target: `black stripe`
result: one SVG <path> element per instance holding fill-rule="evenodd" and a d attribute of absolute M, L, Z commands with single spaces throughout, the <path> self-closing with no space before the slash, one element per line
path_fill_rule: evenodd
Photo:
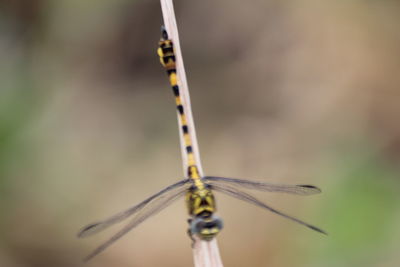
<path fill-rule="evenodd" d="M 183 125 L 182 127 L 183 133 L 187 134 L 188 132 L 188 126 L 187 125 Z"/>
<path fill-rule="evenodd" d="M 193 165 L 189 165 L 191 166 L 188 166 L 188 177 L 191 177 L 192 175 L 191 167 L 195 167 Z M 195 189 L 195 188 L 193 184 L 193 189 L 192 188 L 192 187 L 188 190 L 193 190 Z"/>
<path fill-rule="evenodd" d="M 176 74 L 176 69 L 174 68 L 172 69 L 167 69 L 167 74 L 170 75 L 174 73 Z"/>
<path fill-rule="evenodd" d="M 172 87 L 173 91 L 175 96 L 178 97 L 180 94 L 179 89 L 180 88 L 176 85 Z"/>
<path fill-rule="evenodd" d="M 192 146 L 187 146 L 186 149 L 187 153 L 192 153 L 193 151 L 192 150 Z"/>
<path fill-rule="evenodd" d="M 176 55 L 164 55 L 163 58 L 164 62 L 168 62 L 170 60 L 174 62 L 176 61 L 175 56 Z"/>
<path fill-rule="evenodd" d="M 182 105 L 178 105 L 177 108 L 180 114 L 183 115 L 184 114 L 184 110 Z"/>
<path fill-rule="evenodd" d="M 164 46 L 166 47 L 162 47 L 163 52 L 164 54 L 168 53 L 172 53 L 172 55 L 174 51 L 172 46 Z"/>

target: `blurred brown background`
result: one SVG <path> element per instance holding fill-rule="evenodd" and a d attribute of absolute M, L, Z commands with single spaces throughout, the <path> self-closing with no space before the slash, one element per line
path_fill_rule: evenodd
<path fill-rule="evenodd" d="M 400 116 L 400 3 L 396 1 L 307 1 L 257 0 L 185 1 L 174 1 L 203 164 L 206 174 L 254 179 L 284 183 L 312 183 L 323 188 L 323 194 L 306 198 L 275 194 L 256 194 L 270 205 L 321 227 L 330 233 L 325 237 L 265 211 L 225 196 L 217 195 L 219 214 L 225 219 L 225 228 L 218 239 L 225 267 L 257 266 L 280 267 L 289 266 L 325 267 L 334 266 L 392 267 L 400 265 L 400 209 L 399 204 Z M 129 207 L 182 177 L 175 107 L 166 76 L 155 53 L 162 21 L 159 1 L 2 0 L 0 7 L 0 267 L 82 267 L 81 258 L 116 231 L 117 227 L 89 239 L 78 240 L 75 235 L 81 226 Z M 186 212 L 183 199 L 150 219 L 86 265 L 99 267 L 158 266 L 169 267 L 192 266 L 190 241 L 186 234 Z"/>

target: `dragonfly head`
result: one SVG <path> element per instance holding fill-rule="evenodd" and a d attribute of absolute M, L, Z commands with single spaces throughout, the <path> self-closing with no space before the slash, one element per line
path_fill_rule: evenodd
<path fill-rule="evenodd" d="M 211 240 L 222 230 L 223 226 L 223 222 L 221 218 L 213 214 L 211 215 L 206 217 L 202 216 L 198 216 L 191 220 L 190 225 L 190 229 L 189 229 L 192 235 L 196 235 L 201 239 L 206 241 L 210 241 Z"/>

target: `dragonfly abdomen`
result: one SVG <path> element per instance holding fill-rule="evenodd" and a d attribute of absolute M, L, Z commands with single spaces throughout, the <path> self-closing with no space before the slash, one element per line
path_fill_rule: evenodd
<path fill-rule="evenodd" d="M 222 228 L 222 220 L 218 217 L 214 215 L 216 209 L 214 197 L 210 187 L 205 184 L 202 179 L 193 153 L 192 137 L 189 128 L 181 94 L 178 83 L 178 79 L 176 69 L 176 60 L 173 42 L 168 37 L 167 31 L 163 28 L 162 31 L 162 35 L 157 52 L 160 58 L 160 62 L 166 69 L 175 98 L 178 115 L 178 119 L 180 122 L 187 158 L 187 177 L 192 180 L 193 184 L 186 194 L 186 202 L 190 217 L 191 215 L 189 231 L 192 235 L 196 235 L 205 240 L 211 240 Z"/>
<path fill-rule="evenodd" d="M 162 31 L 162 35 L 157 52 L 160 58 L 160 61 L 166 70 L 168 75 L 170 84 L 172 88 L 175 98 L 175 102 L 178 114 L 178 119 L 180 123 L 184 141 L 185 149 L 187 156 L 188 176 L 190 178 L 200 178 L 193 152 L 192 138 L 187 121 L 185 110 L 183 105 L 183 101 L 178 83 L 178 79 L 176 69 L 176 60 L 174 48 L 172 40 L 168 39 L 168 35 L 164 28 Z"/>

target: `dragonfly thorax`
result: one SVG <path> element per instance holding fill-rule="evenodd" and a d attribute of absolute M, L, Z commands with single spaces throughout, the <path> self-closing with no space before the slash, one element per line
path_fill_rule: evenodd
<path fill-rule="evenodd" d="M 211 216 L 216 210 L 215 199 L 213 194 L 211 190 L 208 185 L 203 184 L 203 186 L 198 186 L 197 184 L 193 184 L 191 188 L 188 191 L 186 195 L 186 202 L 189 214 L 194 217 L 201 216 Z"/>

